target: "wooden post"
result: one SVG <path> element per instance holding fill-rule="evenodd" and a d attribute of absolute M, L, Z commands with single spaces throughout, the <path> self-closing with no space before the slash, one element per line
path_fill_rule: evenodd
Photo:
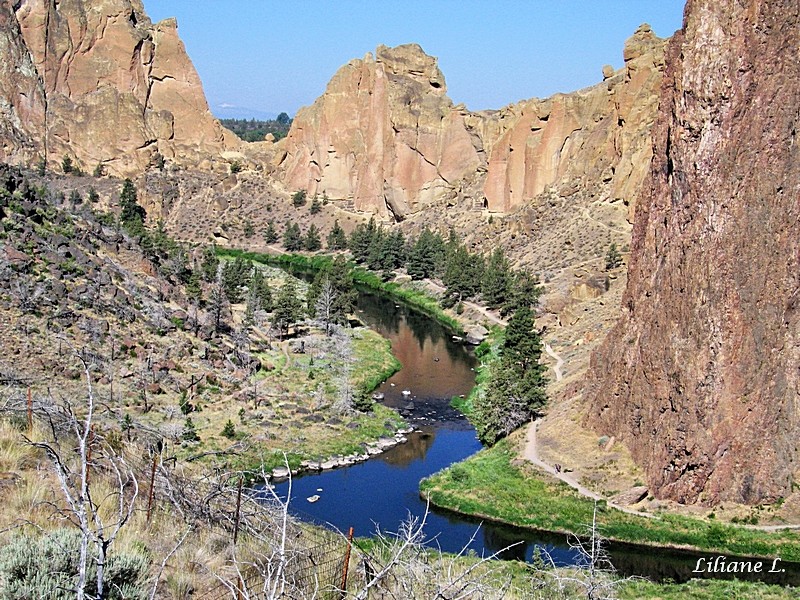
<path fill-rule="evenodd" d="M 151 470 L 150 484 L 148 498 L 146 517 L 146 523 L 149 525 L 151 517 L 151 512 L 154 496 L 154 481 L 158 458 L 159 454 L 154 454 Z"/>
<path fill-rule="evenodd" d="M 235 522 L 233 536 L 233 543 L 235 547 L 238 537 L 239 526 L 240 522 L 240 511 L 241 499 L 243 484 L 243 474 L 242 474 L 238 485 L 237 500 L 236 505 Z"/>
<path fill-rule="evenodd" d="M 345 599 L 346 593 L 348 572 L 353 536 L 354 528 L 350 526 L 348 535 L 347 544 L 344 563 L 343 568 L 342 583 L 341 588 L 341 597 Z"/>
<path fill-rule="evenodd" d="M 32 432 L 33 425 L 32 404 L 32 398 L 31 389 L 28 385 L 27 392 L 27 415 L 28 429 L 29 433 Z"/>

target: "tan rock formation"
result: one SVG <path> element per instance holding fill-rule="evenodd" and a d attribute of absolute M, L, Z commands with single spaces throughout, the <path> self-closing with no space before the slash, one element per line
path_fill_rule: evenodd
<path fill-rule="evenodd" d="M 378 49 L 375 56 L 353 61 L 338 71 L 323 94 L 313 105 L 299 112 L 285 141 L 279 142 L 278 174 L 288 188 L 350 201 L 355 208 L 401 219 L 432 204 L 459 196 L 470 196 L 476 205 L 500 212 L 510 212 L 553 186 L 562 195 L 569 195 L 588 182 L 608 182 L 612 199 L 631 200 L 642 181 L 650 155 L 649 129 L 653 121 L 663 66 L 663 42 L 644 24 L 626 44 L 626 66 L 618 73 L 604 69 L 606 81 L 588 89 L 543 100 L 533 99 L 496 111 L 471 113 L 447 99 L 444 79 L 434 60 L 415 45 Z"/>
<path fill-rule="evenodd" d="M 369 54 L 362 60 L 354 60 L 337 72 L 324 93 L 312 106 L 299 110 L 286 139 L 278 144 L 283 148 L 278 156 L 280 177 L 290 190 L 305 189 L 310 195 L 326 193 L 330 198 L 352 201 L 354 208 L 402 218 L 407 214 L 454 193 L 462 180 L 472 177 L 483 164 L 475 141 L 464 125 L 465 111 L 453 105 L 447 96 L 445 82 L 434 58 L 427 56 L 417 44 L 410 44 L 394 48 L 378 47 L 374 58 Z"/>
<path fill-rule="evenodd" d="M 800 426 L 800 314 L 798 310 L 800 258 L 800 159 L 796 136 L 800 98 L 800 67 L 795 50 L 800 46 L 800 27 L 796 3 L 788 0 L 731 2 L 688 0 L 683 29 L 671 40 L 658 120 L 654 128 L 654 160 L 636 212 L 623 317 L 594 356 L 585 388 L 590 401 L 589 424 L 604 434 L 614 434 L 627 445 L 646 473 L 650 489 L 656 496 L 686 503 L 768 502 L 789 494 L 798 477 Z"/>
<path fill-rule="evenodd" d="M 30 119 L 31 135 L 40 153 L 56 164 L 67 153 L 83 168 L 90 170 L 102 162 L 110 173 L 125 175 L 139 172 L 149 165 L 157 153 L 187 165 L 214 158 L 233 143 L 209 112 L 199 79 L 178 37 L 174 19 L 153 26 L 144 12 L 141 0 L 62 0 L 22 0 L 16 4 L 16 16 L 5 14 L 12 28 L 20 27 L 22 39 L 16 43 L 24 46 L 44 87 L 46 115 L 42 120 Z M 24 66 L 26 58 L 23 53 L 13 59 Z"/>
<path fill-rule="evenodd" d="M 567 196 L 584 182 L 611 182 L 611 199 L 631 200 L 643 180 L 650 157 L 650 128 L 654 119 L 663 65 L 664 41 L 654 35 L 649 26 L 643 24 L 625 46 L 625 68 L 616 74 L 604 69 L 605 82 L 570 94 L 560 94 L 544 100 L 535 99 L 510 106 L 486 117 L 487 121 L 481 128 L 483 143 L 488 153 L 488 174 L 483 188 L 488 207 L 492 211 L 508 212 L 545 191 L 550 186 L 562 189 Z"/>
<path fill-rule="evenodd" d="M 18 23 L 9 3 L 3 1 L 0 5 L 0 57 L 4 57 L 0 62 L 0 161 L 23 162 L 30 162 L 36 154 L 35 133 L 44 127 L 44 92 L 29 53 L 23 42 Z"/>

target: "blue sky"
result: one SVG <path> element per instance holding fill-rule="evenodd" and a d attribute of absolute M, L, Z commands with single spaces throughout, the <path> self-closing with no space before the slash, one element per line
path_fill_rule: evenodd
<path fill-rule="evenodd" d="M 353 58 L 360 58 L 381 44 L 392 46 L 412 42 L 419 43 L 428 54 L 438 57 L 452 100 L 474 110 L 497 108 L 524 99 L 577 90 L 600 81 L 602 65 L 622 66 L 623 43 L 643 21 L 651 25 L 658 36 L 667 37 L 681 26 L 684 0 L 460 0 L 301 0 L 277 2 L 270 0 L 143 0 L 148 14 L 154 21 L 173 16 L 178 18 L 179 33 L 202 79 L 211 109 L 218 116 L 268 117 L 284 111 L 292 115 L 302 106 L 313 103 L 337 69 Z"/>

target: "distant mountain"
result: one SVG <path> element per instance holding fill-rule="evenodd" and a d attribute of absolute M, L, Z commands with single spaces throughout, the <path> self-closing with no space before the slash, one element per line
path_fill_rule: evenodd
<path fill-rule="evenodd" d="M 273 112 L 247 107 L 240 106 L 226 103 L 220 103 L 212 106 L 211 109 L 215 117 L 221 120 L 226 119 L 253 119 L 261 121 L 275 120 L 280 112 Z"/>

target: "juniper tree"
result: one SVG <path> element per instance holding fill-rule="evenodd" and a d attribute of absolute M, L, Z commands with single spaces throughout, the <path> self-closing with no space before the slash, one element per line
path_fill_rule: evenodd
<path fill-rule="evenodd" d="M 269 220 L 266 228 L 264 232 L 264 240 L 266 244 L 272 244 L 278 241 L 278 235 L 275 229 L 273 220 Z"/>
<path fill-rule="evenodd" d="M 330 250 L 342 250 L 347 248 L 347 238 L 345 233 L 339 224 L 338 218 L 337 219 L 327 237 L 327 248 Z"/>
<path fill-rule="evenodd" d="M 137 193 L 132 181 L 128 177 L 124 181 L 120 196 L 120 205 L 121 209 L 120 216 L 120 221 L 124 227 L 132 233 L 141 233 L 146 216 L 146 211 L 138 202 Z"/>
<path fill-rule="evenodd" d="M 315 224 L 312 223 L 309 228 L 303 241 L 303 246 L 305 250 L 310 251 L 315 251 L 321 249 L 321 242 L 318 229 Z"/>
<path fill-rule="evenodd" d="M 608 251 L 605 258 L 605 269 L 606 271 L 615 269 L 622 265 L 622 257 L 617 248 L 616 244 L 612 243 L 609 247 Z"/>
<path fill-rule="evenodd" d="M 299 190 L 292 195 L 292 202 L 294 207 L 298 208 L 306 204 L 307 194 L 305 190 Z"/>

